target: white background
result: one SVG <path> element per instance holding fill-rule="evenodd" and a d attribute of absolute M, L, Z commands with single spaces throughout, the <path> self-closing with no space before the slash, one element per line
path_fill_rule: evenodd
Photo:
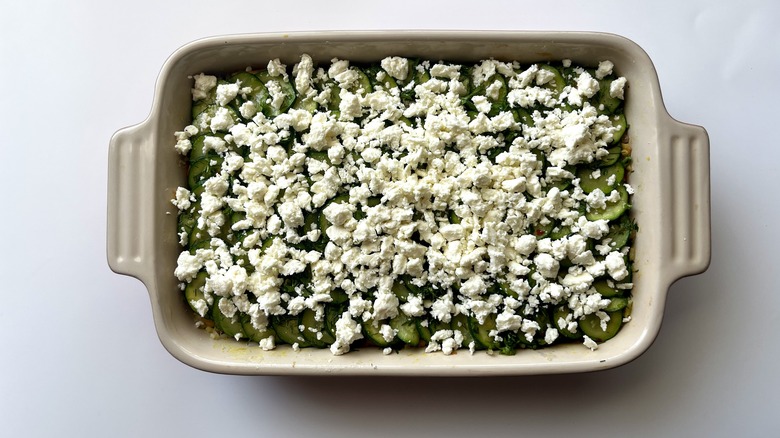
<path fill-rule="evenodd" d="M 655 1 L 629 4 L 614 1 L 460 2 L 357 1 L 334 4 L 325 1 L 227 2 L 88 1 L 44 2 L 2 0 L 0 4 L 0 149 L 5 170 L 0 173 L 0 227 L 3 250 L 0 260 L 0 435 L 5 436 L 462 436 L 564 436 L 777 436 L 780 419 L 780 349 L 777 332 L 780 322 L 780 284 L 776 279 L 778 248 L 778 101 L 780 94 L 780 2 Z M 142 121 L 150 109 L 155 78 L 167 55 L 191 40 L 215 34 L 272 31 L 400 28 L 594 30 L 623 34 L 640 44 L 655 62 L 668 110 L 677 119 L 707 127 L 711 140 L 713 255 L 708 273 L 680 281 L 670 289 L 663 327 L 655 344 L 639 360 L 618 369 L 585 375 L 469 379 L 237 377 L 207 374 L 180 364 L 163 349 L 155 334 L 148 297 L 140 281 L 111 273 L 106 263 L 105 236 L 108 139 L 116 129 Z"/>

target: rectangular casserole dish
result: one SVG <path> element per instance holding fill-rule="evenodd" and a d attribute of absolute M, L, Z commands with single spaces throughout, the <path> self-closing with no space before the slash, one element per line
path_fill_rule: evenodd
<path fill-rule="evenodd" d="M 706 271 L 710 258 L 709 140 L 705 129 L 677 122 L 666 113 L 653 63 L 640 47 L 623 37 L 602 33 L 542 32 L 378 31 L 240 35 L 208 38 L 191 43 L 176 51 L 165 63 L 157 81 L 152 111 L 144 122 L 118 131 L 110 141 L 109 165 L 107 253 L 111 270 L 140 279 L 149 291 L 157 333 L 166 349 L 184 363 L 203 370 L 232 374 L 448 375 L 508 375 L 580 372 L 611 368 L 634 360 L 651 345 L 660 328 L 668 289 L 676 279 Z M 633 214 L 640 230 L 637 234 L 632 319 L 615 337 L 592 351 L 576 343 L 538 350 L 521 350 L 514 356 L 489 355 L 481 351 L 472 355 L 463 350 L 451 356 L 411 348 L 385 357 L 379 349 L 365 349 L 334 357 L 329 350 L 305 349 L 295 352 L 287 345 L 265 352 L 254 344 L 226 339 L 214 340 L 194 325 L 191 311 L 183 299 L 173 273 L 180 250 L 176 233 L 177 210 L 170 201 L 179 185 L 186 185 L 186 166 L 174 149 L 174 133 L 190 122 L 192 75 L 202 72 L 227 73 L 264 65 L 274 57 L 291 66 L 305 52 L 324 64 L 336 57 L 353 61 L 377 61 L 390 55 L 462 62 L 493 58 L 527 63 L 570 59 L 576 64 L 594 66 L 604 59 L 614 62 L 616 73 L 629 79 L 625 110 L 629 121 L 634 167 L 630 180 L 637 193 L 633 197 Z"/>

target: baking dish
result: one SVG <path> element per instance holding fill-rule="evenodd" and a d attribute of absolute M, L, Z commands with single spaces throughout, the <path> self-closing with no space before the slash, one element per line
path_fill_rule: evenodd
<path fill-rule="evenodd" d="M 118 131 L 109 142 L 107 261 L 113 271 L 140 279 L 149 290 L 156 329 L 163 345 L 174 357 L 191 366 L 208 371 L 233 374 L 468 375 L 507 375 L 579 372 L 611 368 L 632 361 L 651 345 L 660 328 L 668 288 L 679 278 L 705 271 L 710 261 L 709 139 L 703 128 L 674 121 L 664 108 L 657 76 L 650 58 L 638 45 L 622 37 L 603 33 L 547 32 L 378 31 L 235 35 L 198 40 L 179 49 L 165 63 L 157 81 L 152 111 L 144 122 Z M 568 59 L 578 64 L 594 66 L 606 58 L 614 63 L 616 73 L 629 79 L 625 110 L 629 121 L 634 164 L 631 182 L 634 188 L 633 213 L 640 229 L 636 241 L 633 318 L 614 338 L 592 351 L 575 343 L 538 350 L 522 350 L 512 357 L 463 351 L 451 356 L 408 349 L 386 356 L 378 349 L 365 349 L 334 357 L 329 350 L 306 349 L 294 351 L 286 345 L 267 352 L 254 345 L 229 339 L 212 340 L 206 332 L 195 327 L 190 309 L 182 298 L 173 273 L 180 250 L 176 229 L 177 210 L 170 202 L 177 187 L 186 183 L 186 166 L 174 149 L 174 132 L 189 124 L 191 76 L 201 72 L 224 73 L 242 70 L 248 66 L 262 67 L 275 57 L 291 66 L 305 52 L 317 62 L 324 63 L 335 57 L 361 62 L 376 61 L 391 55 L 463 62 L 494 58 L 524 63 Z"/>

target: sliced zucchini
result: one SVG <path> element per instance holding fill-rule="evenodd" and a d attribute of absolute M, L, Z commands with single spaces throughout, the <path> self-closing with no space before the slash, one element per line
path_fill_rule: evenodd
<path fill-rule="evenodd" d="M 557 188 L 559 191 L 563 191 L 567 189 L 571 186 L 572 181 L 568 179 L 559 179 L 559 180 L 548 182 L 546 187 L 548 192 L 553 188 Z"/>
<path fill-rule="evenodd" d="M 565 324 L 561 324 L 560 321 L 565 321 L 568 316 L 572 314 L 571 310 L 565 305 L 559 305 L 554 308 L 552 315 L 553 323 L 556 328 L 561 335 L 567 338 L 572 339 L 578 339 L 582 338 L 582 333 L 579 327 L 573 332 L 569 330 Z"/>
<path fill-rule="evenodd" d="M 319 105 L 313 98 L 305 97 L 300 94 L 297 94 L 296 98 L 291 107 L 294 109 L 302 109 L 307 111 L 313 114 L 319 109 Z"/>
<path fill-rule="evenodd" d="M 206 271 L 201 271 L 196 276 L 185 288 L 184 292 L 186 301 L 195 312 L 199 313 L 196 303 L 202 300 L 205 302 L 205 296 L 203 291 L 208 275 Z"/>
<path fill-rule="evenodd" d="M 296 94 L 293 85 L 286 79 L 280 76 L 271 76 L 266 70 L 257 74 L 258 79 L 262 82 L 268 91 L 268 98 L 272 101 L 276 98 L 275 94 L 283 97 L 277 109 L 272 103 L 265 104 L 262 109 L 264 114 L 268 117 L 271 118 L 287 112 L 294 102 L 296 98 Z"/>
<path fill-rule="evenodd" d="M 451 330 L 451 322 L 444 322 L 439 320 L 435 318 L 430 318 L 429 323 L 430 330 L 432 335 L 439 331 L 446 330 Z"/>
<path fill-rule="evenodd" d="M 306 156 L 311 158 L 328 164 L 329 165 L 333 165 L 330 159 L 327 151 L 319 151 L 310 149 L 306 152 Z"/>
<path fill-rule="evenodd" d="M 430 343 L 432 335 L 433 334 L 428 319 L 416 318 L 415 321 L 416 327 L 419 334 L 420 339 L 426 344 Z"/>
<path fill-rule="evenodd" d="M 623 313 L 622 309 L 612 312 L 607 312 L 610 318 L 606 326 L 606 330 L 602 330 L 600 318 L 595 313 L 593 314 L 586 315 L 579 321 L 579 325 L 583 333 L 596 342 L 603 342 L 610 339 L 616 335 L 622 325 Z"/>
<path fill-rule="evenodd" d="M 428 82 L 431 78 L 431 76 L 428 69 L 416 69 L 415 67 L 414 80 L 416 84 L 422 84 Z"/>
<path fill-rule="evenodd" d="M 531 229 L 529 233 L 534 235 L 538 239 L 542 239 L 548 237 L 555 225 L 553 221 L 548 221 L 547 224 L 536 223 Z"/>
<path fill-rule="evenodd" d="M 293 344 L 297 343 L 300 347 L 310 346 L 309 342 L 304 338 L 299 328 L 299 319 L 297 316 L 283 315 L 278 315 L 271 318 L 273 328 L 277 336 L 276 340 L 289 344 Z"/>
<path fill-rule="evenodd" d="M 240 107 L 246 102 L 253 102 L 257 112 L 264 112 L 269 96 L 268 90 L 263 82 L 255 75 L 248 72 L 239 72 L 229 77 L 229 82 L 233 83 L 240 82 L 240 88 L 251 87 L 251 92 L 243 96 L 240 92 L 230 104 L 240 115 Z"/>
<path fill-rule="evenodd" d="M 551 65 L 547 64 L 538 64 L 539 69 L 546 71 L 553 74 L 553 78 L 548 82 L 544 85 L 549 89 L 556 93 L 556 95 L 562 92 L 566 85 L 566 81 L 560 71 L 555 67 Z"/>
<path fill-rule="evenodd" d="M 210 90 L 208 92 L 206 97 L 202 99 L 193 102 L 191 113 L 193 120 L 197 119 L 199 115 L 205 111 L 208 108 L 216 105 L 216 92 L 219 85 L 227 84 L 228 82 L 224 80 L 219 79 L 214 87 Z"/>
<path fill-rule="evenodd" d="M 205 149 L 205 138 L 209 136 L 223 138 L 225 134 L 221 133 L 217 133 L 213 134 L 209 133 L 210 134 L 199 134 L 191 139 L 191 143 L 192 147 L 189 153 L 189 160 L 191 164 L 205 157 L 209 153 Z"/>
<path fill-rule="evenodd" d="M 359 68 L 354 68 L 352 69 L 358 73 L 358 79 L 355 83 L 350 86 L 349 91 L 356 94 L 365 95 L 374 91 L 373 85 L 371 80 L 364 70 Z"/>
<path fill-rule="evenodd" d="M 476 343 L 481 347 L 486 349 L 495 350 L 500 349 L 500 343 L 495 341 L 494 337 L 490 336 L 490 332 L 496 330 L 496 316 L 493 314 L 489 314 L 485 319 L 483 324 L 480 324 L 475 317 L 469 317 L 469 326 L 472 335 Z"/>
<path fill-rule="evenodd" d="M 320 229 L 323 236 L 327 237 L 326 232 L 331 224 L 324 215 L 324 211 L 327 206 L 333 203 L 341 204 L 344 203 L 349 203 L 349 195 L 345 193 L 337 196 L 332 199 L 325 204 L 320 211 L 318 220 Z"/>
<path fill-rule="evenodd" d="M 410 293 L 409 289 L 407 288 L 405 284 L 399 281 L 395 281 L 392 287 L 393 292 L 399 300 L 399 301 L 403 303 L 408 301 L 408 297 Z"/>
<path fill-rule="evenodd" d="M 398 82 L 401 87 L 403 87 L 407 85 L 415 79 L 416 67 L 418 63 L 418 60 L 412 59 L 407 59 L 408 70 L 406 76 L 404 80 L 399 80 Z"/>
<path fill-rule="evenodd" d="M 220 297 L 215 300 L 211 313 L 215 326 L 226 335 L 232 338 L 241 338 L 246 337 L 243 332 L 243 327 L 241 322 L 237 315 L 228 318 L 220 309 L 219 303 L 226 298 Z"/>
<path fill-rule="evenodd" d="M 624 214 L 617 220 L 610 223 L 609 232 L 604 236 L 604 240 L 609 239 L 610 241 L 609 246 L 614 249 L 619 249 L 624 247 L 628 242 L 632 233 L 636 230 L 636 226 L 628 215 Z"/>
<path fill-rule="evenodd" d="M 521 128 L 529 127 L 533 127 L 535 124 L 534 120 L 529 111 L 524 108 L 514 108 L 512 111 L 515 121 L 521 125 Z"/>
<path fill-rule="evenodd" d="M 604 311 L 609 312 L 614 312 L 626 308 L 628 304 L 629 299 L 625 297 L 615 297 L 610 300 L 610 304 L 604 308 Z"/>
<path fill-rule="evenodd" d="M 549 237 L 554 240 L 558 240 L 571 234 L 571 228 L 568 226 L 563 226 L 559 225 L 553 228 L 551 232 Z"/>
<path fill-rule="evenodd" d="M 188 179 L 189 187 L 192 189 L 200 185 L 206 180 L 216 175 L 221 168 L 223 158 L 218 155 L 207 155 L 196 162 L 191 164 Z"/>
<path fill-rule="evenodd" d="M 335 337 L 330 334 L 326 329 L 324 320 L 317 320 L 315 311 L 311 309 L 305 309 L 300 315 L 300 325 L 304 326 L 302 333 L 303 337 L 314 347 L 323 348 L 335 342 Z"/>
<path fill-rule="evenodd" d="M 322 87 L 322 91 L 328 90 L 328 97 L 329 95 L 328 103 L 326 107 L 337 120 L 340 114 L 340 110 L 339 109 L 341 100 L 340 95 L 340 88 L 338 84 L 334 81 L 329 81 L 324 83 Z"/>
<path fill-rule="evenodd" d="M 618 200 L 614 201 L 607 201 L 605 208 L 596 209 L 592 209 L 586 213 L 586 218 L 591 221 L 600 220 L 614 220 L 621 216 L 626 210 L 630 208 L 629 200 L 629 196 L 624 186 L 618 184 L 617 189 L 620 195 Z"/>
<path fill-rule="evenodd" d="M 259 330 L 254 327 L 251 322 L 251 317 L 247 314 L 242 314 L 241 318 L 241 322 L 244 334 L 250 341 L 255 342 L 259 342 L 262 340 L 275 335 L 275 333 L 272 327 L 267 327 L 263 330 Z"/>
<path fill-rule="evenodd" d="M 390 320 L 389 325 L 397 331 L 396 337 L 404 343 L 408 345 L 417 346 L 420 342 L 420 336 L 415 323 L 414 319 L 410 318 L 404 312 L 399 312 L 398 315 Z"/>
<path fill-rule="evenodd" d="M 532 347 L 545 344 L 544 337 L 546 330 L 550 324 L 550 317 L 546 308 L 540 308 L 534 313 L 526 318 L 535 321 L 539 326 L 535 334 L 530 341 L 527 338 L 525 333 L 521 331 L 517 331 L 517 338 L 520 344 Z"/>
<path fill-rule="evenodd" d="M 211 238 L 205 230 L 199 229 L 200 233 L 196 232 L 192 237 L 188 246 L 188 250 L 189 250 L 191 254 L 195 254 L 198 249 L 206 249 L 210 248 L 210 242 Z"/>
<path fill-rule="evenodd" d="M 337 321 L 341 318 L 345 310 L 345 305 L 341 304 L 330 303 L 325 306 L 325 328 L 330 335 L 335 339 L 336 335 L 336 325 Z"/>
<path fill-rule="evenodd" d="M 404 88 L 413 81 L 415 85 L 408 89 L 402 90 L 401 95 L 402 100 L 406 103 L 410 103 L 416 99 L 416 93 L 414 90 L 414 86 L 422 84 L 430 80 L 431 78 L 429 71 L 423 68 L 418 69 L 419 62 L 410 60 L 409 64 L 410 74 L 407 75 L 407 79 L 401 83 Z"/>
<path fill-rule="evenodd" d="M 501 74 L 495 74 L 489 78 L 481 85 L 479 94 L 485 95 L 491 103 L 491 108 L 487 115 L 491 116 L 499 115 L 497 114 L 508 109 L 507 97 L 508 91 L 506 80 Z M 497 94 L 497 96 L 487 95 L 487 90 L 492 86 L 496 83 L 500 84 Z"/>
<path fill-rule="evenodd" d="M 361 325 L 363 334 L 366 338 L 379 347 L 385 348 L 390 346 L 390 342 L 387 341 L 380 332 L 380 327 L 387 322 L 377 321 L 373 319 L 370 319 L 361 323 L 363 324 Z"/>
<path fill-rule="evenodd" d="M 192 119 L 195 120 L 205 111 L 210 107 L 216 106 L 216 99 L 215 101 L 216 93 L 216 87 L 209 92 L 208 97 L 195 102 L 193 102 L 192 110 L 191 111 Z"/>
<path fill-rule="evenodd" d="M 202 132 L 216 132 L 211 129 L 211 121 L 216 115 L 218 110 L 226 108 L 228 116 L 232 119 L 233 124 L 238 123 L 241 119 L 240 114 L 233 108 L 229 106 L 225 107 L 221 107 L 218 105 L 214 104 L 206 107 L 197 116 L 193 118 L 193 125 L 197 127 Z M 221 129 L 221 131 L 227 132 L 227 128 Z"/>
<path fill-rule="evenodd" d="M 396 80 L 384 70 L 380 65 L 374 65 L 367 68 L 366 72 L 373 86 L 381 86 L 384 90 L 388 91 L 398 87 Z M 377 78 L 382 74 L 382 80 Z"/>
<path fill-rule="evenodd" d="M 622 295 L 623 291 L 609 285 L 610 280 L 603 278 L 593 281 L 593 286 L 600 295 L 604 298 L 611 298 L 616 297 Z"/>
<path fill-rule="evenodd" d="M 199 215 L 198 210 L 192 210 L 180 213 L 178 219 L 178 233 L 186 232 L 188 236 L 188 241 L 191 241 L 190 235 L 192 234 L 192 230 L 196 227 Z"/>
<path fill-rule="evenodd" d="M 610 117 L 612 124 L 616 128 L 613 134 L 610 144 L 619 144 L 625 133 L 628 127 L 628 124 L 625 115 L 621 113 L 622 114 L 617 114 Z"/>
<path fill-rule="evenodd" d="M 462 346 L 468 349 L 473 341 L 476 349 L 482 347 L 476 343 L 469 327 L 469 319 L 467 315 L 460 313 L 452 317 L 451 328 L 460 332 L 463 337 L 463 341 Z"/>
<path fill-rule="evenodd" d="M 514 298 L 518 298 L 518 294 L 512 290 L 510 286 L 507 282 L 505 278 L 498 278 L 489 290 L 491 294 L 492 293 L 496 293 L 505 296 L 513 297 Z"/>
<path fill-rule="evenodd" d="M 337 304 L 341 304 L 346 302 L 349 300 L 349 296 L 347 294 L 343 289 L 339 288 L 335 288 L 330 292 L 332 303 Z"/>
<path fill-rule="evenodd" d="M 612 80 L 606 78 L 599 81 L 598 102 L 596 106 L 601 113 L 612 114 L 621 106 L 623 101 L 621 99 L 611 96 L 610 91 Z"/>
<path fill-rule="evenodd" d="M 608 149 L 608 154 L 599 162 L 599 166 L 602 167 L 610 166 L 616 163 L 621 157 L 622 151 L 622 147 L 619 145 L 613 146 Z"/>
<path fill-rule="evenodd" d="M 595 190 L 599 189 L 606 194 L 610 193 L 615 186 L 622 183 L 625 171 L 624 167 L 619 161 L 610 166 L 597 169 L 586 167 L 580 168 L 577 172 L 576 176 L 580 179 L 580 186 L 585 193 L 590 193 Z M 594 172 L 598 172 L 599 177 L 593 177 Z"/>

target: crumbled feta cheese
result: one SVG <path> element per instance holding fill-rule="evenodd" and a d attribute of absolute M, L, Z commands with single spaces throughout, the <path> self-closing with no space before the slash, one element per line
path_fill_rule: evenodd
<path fill-rule="evenodd" d="M 460 66 L 451 64 L 436 64 L 431 67 L 430 74 L 434 77 L 444 78 L 448 78 L 454 80 L 460 78 Z"/>
<path fill-rule="evenodd" d="M 253 118 L 257 113 L 257 109 L 255 103 L 251 101 L 246 101 L 239 107 L 239 111 L 242 117 L 249 119 Z"/>
<path fill-rule="evenodd" d="M 621 77 L 611 82 L 610 87 L 610 96 L 616 98 L 620 99 L 624 99 L 624 91 L 627 81 L 625 77 Z"/>
<path fill-rule="evenodd" d="M 188 137 L 184 137 L 186 138 L 182 138 L 178 139 L 175 148 L 179 154 L 183 155 L 187 155 L 191 149 L 192 148 L 192 144 Z"/>
<path fill-rule="evenodd" d="M 597 70 L 595 74 L 597 79 L 602 79 L 608 75 L 612 74 L 612 70 L 615 65 L 611 62 L 607 60 L 600 62 Z"/>
<path fill-rule="evenodd" d="M 334 59 L 328 71 L 329 77 L 335 80 L 342 88 L 346 88 L 358 80 L 359 75 L 356 71 L 349 69 L 349 61 Z"/>
<path fill-rule="evenodd" d="M 556 276 L 559 268 L 559 262 L 550 255 L 551 254 L 542 253 L 537 255 L 534 259 L 534 264 L 536 265 L 537 271 L 545 277 L 550 278 Z"/>
<path fill-rule="evenodd" d="M 362 108 L 358 96 L 345 90 L 341 90 L 341 100 L 339 104 L 339 110 L 341 113 L 341 118 L 344 120 L 351 120 L 361 116 L 362 112 Z"/>
<path fill-rule="evenodd" d="M 396 335 L 397 331 L 387 324 L 382 324 L 380 328 L 379 332 L 383 339 L 388 343 L 393 341 Z"/>
<path fill-rule="evenodd" d="M 432 304 L 431 311 L 431 315 L 435 318 L 441 321 L 446 323 L 450 322 L 452 316 L 455 311 L 455 307 L 454 303 L 452 299 L 453 298 L 452 293 L 448 293 L 442 297 L 438 299 Z"/>
<path fill-rule="evenodd" d="M 301 95 L 307 95 L 310 90 L 312 90 L 313 64 L 313 59 L 307 54 L 303 54 L 301 58 L 300 62 L 295 65 L 293 69 L 293 75 L 295 75 L 295 88 Z"/>
<path fill-rule="evenodd" d="M 234 83 L 230 84 L 222 84 L 217 87 L 216 100 L 217 104 L 221 106 L 225 106 L 237 96 L 240 88 L 239 83 Z"/>
<path fill-rule="evenodd" d="M 584 336 L 583 337 L 583 345 L 588 348 L 592 351 L 594 351 L 598 348 L 598 344 L 596 342 L 586 335 Z"/>
<path fill-rule="evenodd" d="M 203 142 L 204 152 L 207 152 L 211 150 L 218 153 L 224 153 L 227 149 L 227 144 L 223 138 L 211 136 L 205 136 Z"/>
<path fill-rule="evenodd" d="M 266 86 L 268 91 L 270 95 L 270 98 L 268 102 L 274 110 L 279 110 L 287 96 L 280 84 L 276 81 L 267 81 Z"/>
<path fill-rule="evenodd" d="M 407 316 L 414 317 L 422 316 L 424 314 L 425 310 L 423 306 L 423 301 L 421 297 L 415 295 L 411 295 L 408 297 L 408 301 L 400 306 L 401 309 Z"/>
<path fill-rule="evenodd" d="M 263 339 L 259 341 L 259 346 L 262 350 L 267 351 L 275 349 L 274 336 L 270 336 L 268 337 Z"/>
<path fill-rule="evenodd" d="M 628 272 L 625 263 L 624 257 L 619 251 L 614 251 L 609 253 L 606 257 L 605 261 L 606 265 L 606 269 L 611 277 L 618 281 L 622 280 L 628 276 Z"/>
<path fill-rule="evenodd" d="M 192 89 L 192 94 L 193 100 L 200 100 L 204 99 L 208 97 L 208 92 L 214 88 L 217 84 L 217 78 L 214 76 L 202 74 L 198 74 L 193 77 L 195 81 L 194 85 Z"/>
<path fill-rule="evenodd" d="M 588 98 L 592 97 L 599 89 L 599 85 L 598 81 L 593 78 L 587 71 L 583 71 L 577 80 L 577 90 L 581 96 Z"/>
<path fill-rule="evenodd" d="M 545 335 L 545 342 L 548 344 L 553 344 L 559 336 L 558 330 L 554 328 L 551 327 L 546 330 Z"/>
<path fill-rule="evenodd" d="M 331 352 L 335 355 L 342 355 L 349 351 L 349 347 L 354 341 L 363 338 L 360 325 L 355 321 L 354 321 L 349 313 L 344 313 L 336 323 L 336 340 L 330 347 Z"/>
<path fill-rule="evenodd" d="M 277 58 L 269 61 L 267 67 L 267 71 L 269 75 L 273 77 L 277 77 L 281 76 L 282 78 L 287 79 L 286 66 Z"/>
<path fill-rule="evenodd" d="M 175 198 L 172 202 L 179 210 L 183 211 L 189 209 L 191 205 L 190 198 L 191 194 L 190 191 L 182 187 L 178 187 L 176 191 Z"/>
<path fill-rule="evenodd" d="M 614 121 L 588 102 L 599 90 L 599 81 L 612 74 L 613 64 L 604 60 L 594 74 L 576 67 L 576 81 L 559 90 L 549 66 L 532 65 L 523 71 L 519 64 L 487 60 L 470 69 L 471 77 L 462 77 L 461 66 L 422 61 L 416 71 L 428 71 L 432 78 L 423 84 L 412 81 L 402 89 L 362 90 L 359 71 L 344 60 L 334 59 L 330 65 L 316 70 L 310 56 L 303 55 L 288 80 L 286 68 L 277 58 L 266 66 L 270 77 L 292 81 L 299 96 L 326 107 L 337 90 L 339 98 L 338 112 L 290 109 L 272 118 L 266 117 L 251 100 L 237 106 L 232 103 L 239 95 L 246 100 L 252 89 L 238 83 L 218 85 L 215 76 L 194 76 L 193 99 L 214 99 L 219 106 L 214 115 L 176 133 L 176 151 L 186 155 L 193 148 L 191 137 L 198 134 L 215 172 L 202 180 L 198 199 L 185 188 L 178 188 L 172 204 L 183 211 L 200 202 L 200 214 L 193 232 L 179 231 L 181 245 L 209 238 L 207 249 L 181 252 L 175 273 L 184 288 L 202 269 L 208 273 L 203 298 L 190 303 L 200 315 L 206 315 L 214 297 L 222 296 L 219 309 L 232 316 L 252 310 L 252 323 L 266 328 L 269 315 L 297 315 L 309 308 L 321 317 L 335 287 L 349 296 L 349 306 L 336 322 L 335 343 L 330 347 L 333 354 L 344 354 L 361 335 L 361 324 L 372 319 L 385 342 L 392 342 L 397 334 L 388 321 L 400 314 L 448 323 L 460 312 L 482 323 L 495 316 L 496 328 L 490 335 L 500 341 L 504 332 L 515 332 L 527 340 L 552 344 L 560 337 L 557 329 L 537 323 L 532 315 L 541 306 L 566 304 L 573 312 L 557 325 L 574 332 L 581 316 L 596 314 L 604 326 L 610 301 L 594 291 L 593 282 L 606 277 L 621 282 L 614 287 L 631 289 L 625 250 L 612 250 L 607 220 L 589 221 L 580 211 L 598 209 L 620 199 L 618 190 L 584 192 L 571 167 L 602 160 L 615 131 Z M 449 354 L 464 346 L 474 353 L 475 343 L 465 346 L 461 330 L 437 330 L 425 351 Z M 405 58 L 387 57 L 375 79 L 381 82 L 390 76 L 404 82 L 413 72 Z M 276 80 L 268 82 L 268 105 L 279 110 L 287 94 Z M 528 109 L 518 124 L 512 111 L 494 111 L 504 93 L 511 107 Z M 610 96 L 622 98 L 626 78 L 611 81 Z M 569 234 L 552 238 L 528 233 L 541 228 Z M 394 281 L 409 281 L 410 294 L 394 291 Z M 468 96 L 467 82 L 484 90 L 484 95 Z M 272 336 L 259 343 L 264 350 L 276 347 Z M 291 286 L 287 278 L 311 277 L 310 281 Z M 318 92 L 317 88 L 334 81 L 338 89 Z M 583 344 L 594 350 L 598 345 L 586 337 Z M 590 178 L 601 178 L 602 170 L 592 170 Z M 610 188 L 619 182 L 612 175 L 607 181 Z"/>
<path fill-rule="evenodd" d="M 506 311 L 496 317 L 496 332 L 511 331 L 516 331 L 522 327 L 523 319 L 521 316 L 510 313 Z"/>
<path fill-rule="evenodd" d="M 373 304 L 373 318 L 377 320 L 381 320 L 397 316 L 399 303 L 398 298 L 391 292 L 380 292 L 382 291 L 376 293 L 376 298 Z"/>
<path fill-rule="evenodd" d="M 235 123 L 231 115 L 229 110 L 226 108 L 218 108 L 214 116 L 211 120 L 210 125 L 212 132 L 225 131 L 233 127 Z"/>
<path fill-rule="evenodd" d="M 483 113 L 487 113 L 491 111 L 492 106 L 491 102 L 484 96 L 473 96 L 471 99 L 474 104 L 479 112 Z"/>
<path fill-rule="evenodd" d="M 393 77 L 399 80 L 404 80 L 408 77 L 409 67 L 408 61 L 406 58 L 398 57 L 386 57 L 380 63 L 382 68 L 389 74 Z"/>

